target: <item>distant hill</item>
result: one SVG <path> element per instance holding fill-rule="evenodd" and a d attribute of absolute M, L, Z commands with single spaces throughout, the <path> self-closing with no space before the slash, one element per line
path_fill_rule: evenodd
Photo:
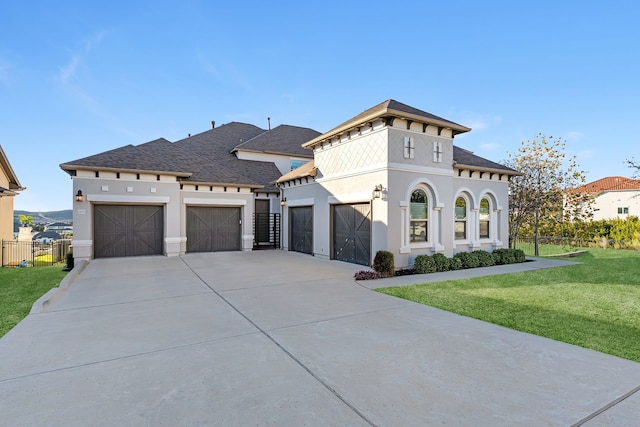
<path fill-rule="evenodd" d="M 18 219 L 20 215 L 28 215 L 32 216 L 35 224 L 45 224 L 55 222 L 60 222 L 71 223 L 73 220 L 73 211 L 71 210 L 54 211 L 44 212 L 32 212 L 28 211 L 14 210 L 14 220 Z"/>

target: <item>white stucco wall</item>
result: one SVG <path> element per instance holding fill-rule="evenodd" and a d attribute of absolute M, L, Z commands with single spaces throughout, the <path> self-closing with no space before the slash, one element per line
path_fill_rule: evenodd
<path fill-rule="evenodd" d="M 640 216 L 640 190 L 634 191 L 608 191 L 595 198 L 595 201 L 593 205 L 594 211 L 593 219 L 596 220 L 604 219 L 621 218 L 623 219 L 629 216 Z M 624 207 L 628 208 L 628 214 L 618 214 L 618 208 L 624 208 Z"/>
<path fill-rule="evenodd" d="M 222 187 L 203 185 L 183 184 L 183 190 L 174 176 L 161 175 L 159 181 L 157 175 L 141 174 L 138 180 L 136 174 L 120 173 L 120 178 L 113 172 L 100 172 L 96 179 L 94 171 L 78 171 L 73 180 L 73 195 L 80 189 L 85 197 L 83 202 L 74 202 L 73 208 L 74 230 L 74 257 L 79 260 L 93 258 L 93 207 L 97 204 L 135 204 L 162 205 L 164 209 L 164 254 L 172 257 L 186 252 L 186 207 L 190 205 L 209 206 L 232 206 L 241 207 L 242 223 L 242 250 L 251 250 L 253 246 L 252 221 L 254 209 L 254 195 L 248 188 Z"/>
<path fill-rule="evenodd" d="M 186 211 L 188 206 L 206 206 L 229 207 L 237 207 L 241 208 L 242 251 L 251 251 L 253 247 L 253 227 L 254 195 L 249 188 L 208 186 L 199 186 L 197 191 L 195 185 L 184 184 L 183 189 L 180 193 L 181 202 L 180 211 L 180 230 L 181 236 L 186 236 Z M 186 237 L 181 242 L 180 253 L 186 253 Z"/>
<path fill-rule="evenodd" d="M 303 157 L 263 153 L 240 150 L 236 152 L 237 159 L 266 162 L 273 162 L 281 173 L 282 175 L 291 171 L 291 161 L 295 160 L 305 162 L 312 160 L 308 157 Z M 311 150 L 309 152 L 309 156 L 313 156 Z"/>
<path fill-rule="evenodd" d="M 175 177 L 162 175 L 159 181 L 156 175 L 146 174 L 140 174 L 140 179 L 136 179 L 136 174 L 121 173 L 120 178 L 116 178 L 116 172 L 100 172 L 100 176 L 96 179 L 94 171 L 78 171 L 77 175 L 73 177 L 73 195 L 80 189 L 84 196 L 84 201 L 78 203 L 74 197 L 73 208 L 74 234 L 72 243 L 75 260 L 85 260 L 93 258 L 93 207 L 97 204 L 111 204 L 160 205 L 164 206 L 164 254 L 170 256 L 180 255 L 180 189 Z"/>
<path fill-rule="evenodd" d="M 372 202 L 372 229 L 371 258 L 379 249 L 393 252 L 397 268 L 411 266 L 417 255 L 441 253 L 449 257 L 460 251 L 483 249 L 489 251 L 508 245 L 508 181 L 506 175 L 492 174 L 463 171 L 460 175 L 453 167 L 453 138 L 437 134 L 437 130 L 413 124 L 407 130 L 407 123 L 397 119 L 392 127 L 373 128 L 364 133 L 334 140 L 315 150 L 318 173 L 316 182 L 299 184 L 283 189 L 289 207 L 314 204 L 314 256 L 331 257 L 330 209 L 332 204 L 341 203 Z M 429 198 L 428 242 L 410 243 L 409 238 L 409 206 L 411 194 L 417 188 L 425 189 Z M 462 193 L 469 199 L 467 221 L 467 238 L 463 241 L 455 241 L 454 224 L 455 199 Z M 479 239 L 479 201 L 485 197 L 490 201 L 490 238 Z M 406 158 L 404 147 L 405 136 L 413 138 L 414 158 Z M 288 250 L 288 213 L 283 214 L 283 242 Z M 383 184 L 383 198 L 372 200 L 372 193 L 376 184 Z M 434 160 L 434 142 L 440 142 L 441 156 L 438 162 Z"/>

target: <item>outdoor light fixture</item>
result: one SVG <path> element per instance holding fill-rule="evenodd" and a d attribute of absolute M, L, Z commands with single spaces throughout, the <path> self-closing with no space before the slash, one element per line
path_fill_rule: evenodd
<path fill-rule="evenodd" d="M 284 198 L 283 198 L 281 202 L 280 201 L 281 206 L 285 206 L 287 205 L 287 201 L 286 197 Z"/>
<path fill-rule="evenodd" d="M 382 184 L 379 184 L 375 186 L 373 192 L 373 199 L 377 199 L 381 198 L 383 188 Z"/>
<path fill-rule="evenodd" d="M 84 201 L 84 196 L 81 190 L 78 190 L 75 196 L 75 201 L 80 202 Z"/>

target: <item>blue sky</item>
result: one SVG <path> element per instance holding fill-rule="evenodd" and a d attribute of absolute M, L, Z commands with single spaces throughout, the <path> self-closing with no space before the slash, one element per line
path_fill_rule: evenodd
<path fill-rule="evenodd" d="M 473 128 L 471 132 L 456 138 L 456 144 L 497 162 L 540 132 L 567 140 L 566 153 L 576 156 L 589 181 L 612 175 L 630 176 L 635 172 L 624 165 L 625 158 L 640 158 L 640 146 L 635 128 L 640 122 L 640 28 L 637 18 L 640 7 L 634 1 L 441 1 L 379 2 L 375 1 L 271 2 L 181 1 L 113 1 L 108 2 L 64 1 L 1 2 L 0 9 L 0 142 L 22 184 L 28 188 L 15 199 L 15 209 L 47 211 L 72 208 L 71 180 L 58 164 L 129 144 L 139 144 L 161 137 L 174 141 L 209 129 L 211 119 L 218 125 L 232 121 L 248 122 L 266 128 L 269 116 L 273 127 L 283 123 L 325 131 L 370 107 L 391 98 Z"/>

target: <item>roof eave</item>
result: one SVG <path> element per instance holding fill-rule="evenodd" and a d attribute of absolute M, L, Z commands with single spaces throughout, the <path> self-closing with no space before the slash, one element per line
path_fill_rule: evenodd
<path fill-rule="evenodd" d="M 26 189 L 26 187 L 22 186 L 19 181 L 16 174 L 11 165 L 4 151 L 0 145 L 0 163 L 8 176 L 10 187 L 13 186 L 13 190 L 17 191 L 21 191 Z"/>
<path fill-rule="evenodd" d="M 458 169 L 473 170 L 502 174 L 514 176 L 522 176 L 523 174 L 514 170 L 509 170 L 494 168 L 477 166 L 475 165 L 468 165 L 459 163 L 455 163 L 453 166 Z"/>
<path fill-rule="evenodd" d="M 192 176 L 192 172 L 165 171 L 155 170 L 135 169 L 119 168 L 109 167 L 91 166 L 75 165 L 65 164 L 61 164 L 60 168 L 69 174 L 73 171 L 81 170 L 96 171 L 122 172 L 127 173 L 139 173 L 169 175 L 179 177 L 188 177 Z"/>
<path fill-rule="evenodd" d="M 311 149 L 320 142 L 366 123 L 389 115 L 400 118 L 423 122 L 452 130 L 455 135 L 462 133 L 471 131 L 472 129 L 455 123 L 426 117 L 425 116 L 404 112 L 399 110 L 384 108 L 386 109 L 374 112 L 354 122 L 348 122 L 344 125 L 334 129 L 313 139 L 306 143 L 302 144 L 303 148 Z"/>
<path fill-rule="evenodd" d="M 298 154 L 279 152 L 275 151 L 263 150 L 261 150 L 243 149 L 245 148 L 241 149 L 234 149 L 233 152 L 242 152 L 240 151 L 262 154 L 270 154 L 291 157 L 302 157 L 311 159 L 313 158 L 313 154 Z"/>
<path fill-rule="evenodd" d="M 244 188 L 257 189 L 264 188 L 264 185 L 256 184 L 248 184 L 236 183 L 224 182 L 202 181 L 203 180 L 198 181 L 184 180 L 179 181 L 181 184 L 198 185 L 225 187 L 233 187 Z"/>

